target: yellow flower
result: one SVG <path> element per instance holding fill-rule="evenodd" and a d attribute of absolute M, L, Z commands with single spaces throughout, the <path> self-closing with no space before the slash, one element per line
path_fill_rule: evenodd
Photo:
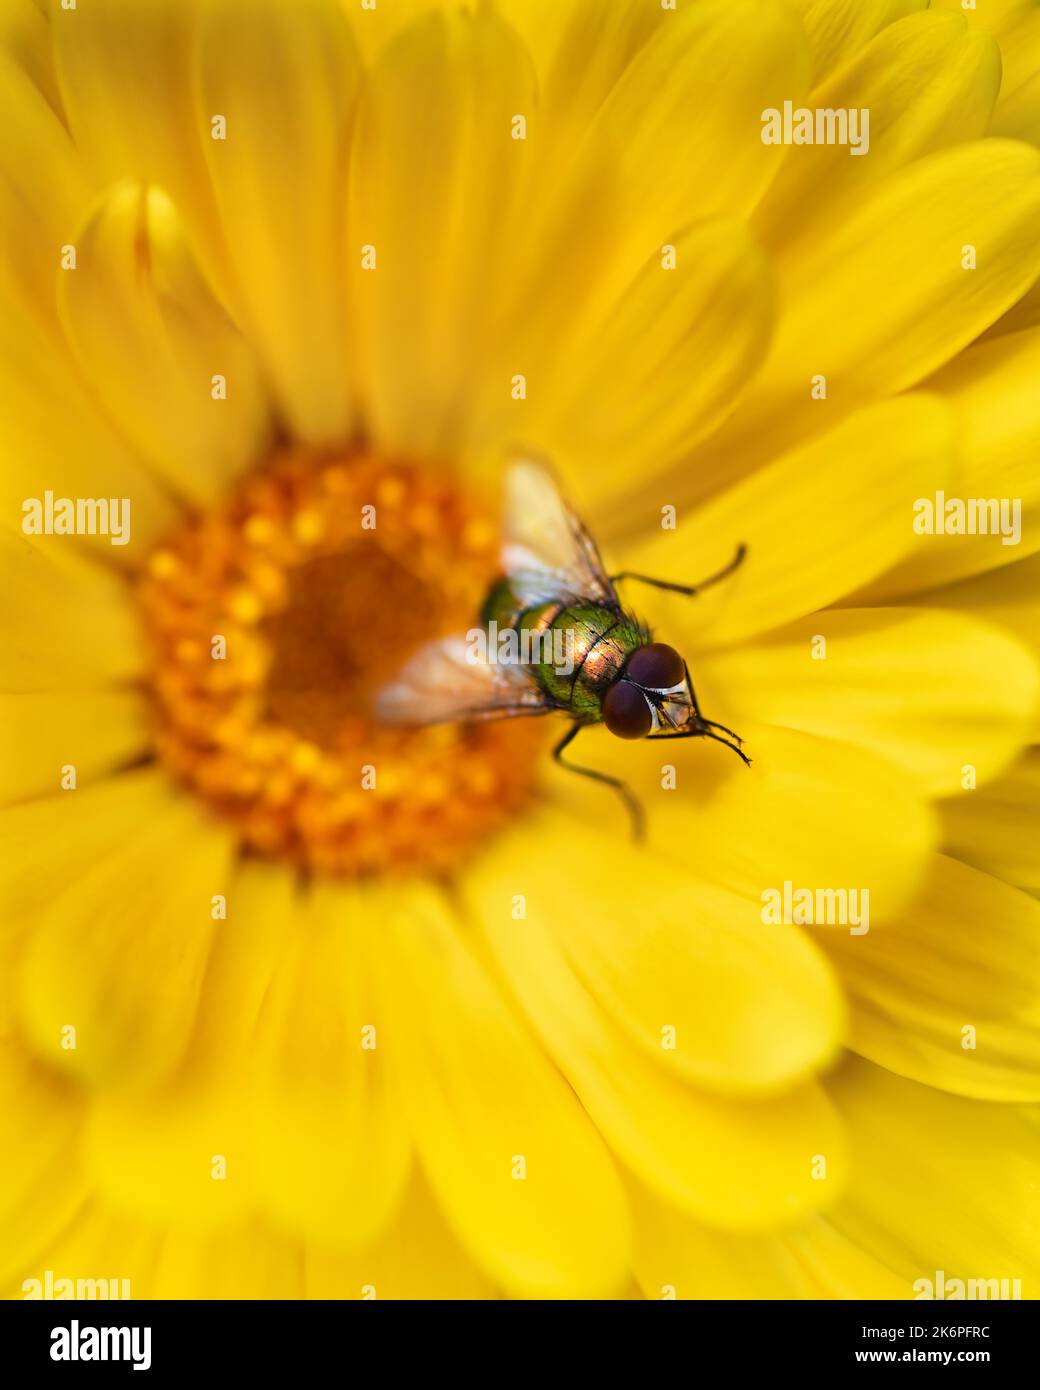
<path fill-rule="evenodd" d="M 16 1297 L 41 1276 L 130 1278 L 133 1296 L 911 1297 L 920 1277 L 1009 1278 L 1040 1289 L 1037 1238 L 1037 866 L 1038 540 L 1040 181 L 1037 10 L 1006 0 L 988 28 L 913 0 L 503 1 L 475 4 L 285 0 L 95 0 L 77 7 L 2 0 L 2 224 L 3 575 L 11 610 L 3 653 L 4 1019 L 4 1287 Z M 584 761 L 627 778 L 648 804 L 649 839 L 636 848 L 610 794 L 552 768 L 540 721 L 400 732 L 373 723 L 367 700 L 424 637 L 468 625 L 495 570 L 494 491 L 514 447 L 547 453 L 616 567 L 696 582 L 748 544 L 743 569 L 698 600 L 645 592 L 654 628 L 688 657 L 704 711 L 740 730 L 755 760 L 750 773 L 716 744 L 629 745 L 590 733 Z M 1023 500 L 1022 537 L 919 535 L 914 508 L 938 495 Z M 763 143 L 763 112 L 793 107 L 870 110 L 870 148 Z M 869 923 L 769 924 L 772 893 L 869 893 Z M 87 534 L 43 534 L 66 500 L 123 499 Z"/>

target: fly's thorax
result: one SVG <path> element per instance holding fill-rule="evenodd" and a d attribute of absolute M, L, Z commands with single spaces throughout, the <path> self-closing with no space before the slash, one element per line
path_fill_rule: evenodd
<path fill-rule="evenodd" d="M 557 665 L 539 669 L 539 678 L 545 689 L 554 699 L 568 706 L 575 717 L 592 722 L 602 718 L 602 698 L 618 676 L 631 652 L 646 641 L 646 635 L 635 621 L 617 610 L 597 605 L 575 605 L 562 608 L 552 621 L 550 631 L 557 640 L 553 644 L 567 651 L 573 669 L 566 671 Z"/>

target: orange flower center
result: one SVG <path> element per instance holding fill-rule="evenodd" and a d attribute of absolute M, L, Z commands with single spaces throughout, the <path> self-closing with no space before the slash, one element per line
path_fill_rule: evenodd
<path fill-rule="evenodd" d="M 140 594 L 156 655 L 153 681 L 160 757 L 174 774 L 238 827 L 243 842 L 252 852 L 283 857 L 308 870 L 351 876 L 380 871 L 440 871 L 452 868 L 477 841 L 530 798 L 532 765 L 544 736 L 536 720 L 406 729 L 381 726 L 371 713 L 371 700 L 420 644 L 436 636 L 469 629 L 496 568 L 497 529 L 471 497 L 436 475 L 359 453 L 337 458 L 288 453 L 267 472 L 252 477 L 220 508 L 194 519 L 151 556 Z"/>

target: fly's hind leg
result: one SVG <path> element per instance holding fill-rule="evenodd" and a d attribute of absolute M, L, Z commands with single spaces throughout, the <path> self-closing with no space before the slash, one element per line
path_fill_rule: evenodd
<path fill-rule="evenodd" d="M 726 578 L 737 569 L 746 557 L 747 548 L 744 544 L 740 544 L 731 560 L 722 569 L 696 585 L 685 585 L 669 581 L 665 581 L 635 572 L 623 572 L 610 576 L 612 584 L 627 579 L 635 580 L 656 588 L 682 594 L 686 596 L 695 596 Z"/>
<path fill-rule="evenodd" d="M 568 770 L 602 783 L 613 788 L 622 799 L 630 816 L 633 839 L 637 842 L 643 841 L 645 834 L 645 820 L 641 805 L 628 786 L 621 780 L 600 771 L 577 765 L 565 760 L 562 755 L 585 725 L 577 724 L 567 731 L 553 750 L 553 757 L 555 761 Z"/>

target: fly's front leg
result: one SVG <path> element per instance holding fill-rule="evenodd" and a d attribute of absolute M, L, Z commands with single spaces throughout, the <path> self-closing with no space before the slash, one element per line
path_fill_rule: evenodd
<path fill-rule="evenodd" d="M 730 562 L 720 570 L 697 585 L 684 585 L 669 581 L 664 581 L 635 572 L 623 572 L 610 576 L 612 584 L 627 579 L 635 580 L 659 589 L 675 592 L 688 596 L 695 596 L 729 576 L 740 566 L 747 554 L 747 546 L 740 544 Z"/>
<path fill-rule="evenodd" d="M 641 805 L 628 786 L 619 779 L 602 772 L 568 762 L 563 757 L 563 752 L 585 726 L 581 724 L 576 724 L 567 731 L 553 750 L 553 757 L 555 761 L 568 770 L 610 786 L 618 793 L 625 805 L 631 819 L 633 839 L 637 842 L 643 841 L 645 834 L 645 820 Z"/>
<path fill-rule="evenodd" d="M 743 744 L 740 736 L 726 726 L 714 721 L 707 720 L 701 713 L 687 663 L 684 660 L 684 673 L 687 687 L 690 693 L 691 701 L 691 706 L 696 723 L 705 728 L 716 729 L 729 736 L 738 745 Z"/>

